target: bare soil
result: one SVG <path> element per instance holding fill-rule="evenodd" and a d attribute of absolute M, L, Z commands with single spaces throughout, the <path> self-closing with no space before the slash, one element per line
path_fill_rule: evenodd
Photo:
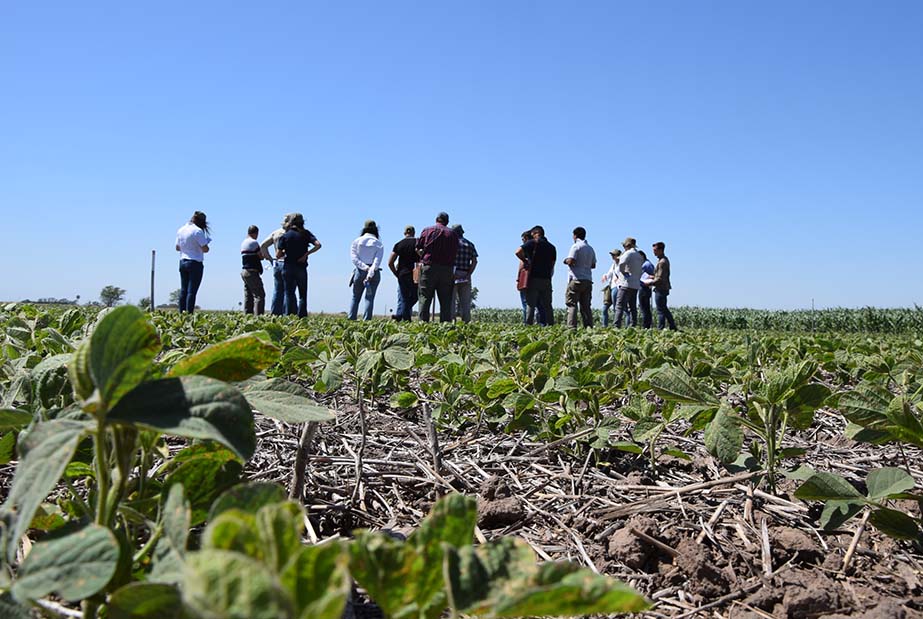
<path fill-rule="evenodd" d="M 367 404 L 368 433 L 356 502 L 349 501 L 357 482 L 356 463 L 361 441 L 356 403 L 333 396 L 325 403 L 339 413 L 336 422 L 320 426 L 311 449 L 302 501 L 309 511 L 312 539 L 350 535 L 355 528 L 387 529 L 409 534 L 439 496 L 455 491 L 478 497 L 478 539 L 514 534 L 530 543 L 540 560 L 571 560 L 629 583 L 655 603 L 645 617 L 821 618 L 923 618 L 923 554 L 918 544 L 892 540 L 867 525 L 844 572 L 844 557 L 861 519 L 856 517 L 838 531 L 826 532 L 819 528 L 820 504 L 805 504 L 790 496 L 799 483 L 783 479 L 775 495 L 742 473 L 725 470 L 705 452 L 700 436 L 666 435 L 663 443 L 679 446 L 691 459 L 663 456 L 653 466 L 647 457 L 615 450 L 592 450 L 584 437 L 549 446 L 529 439 L 525 434 L 504 434 L 475 424 L 451 434 L 439 433 L 435 458 L 421 413 L 398 414 L 383 405 Z M 923 487 L 919 450 L 856 444 L 843 437 L 840 416 L 819 411 L 814 428 L 791 438 L 785 446 L 807 448 L 807 455 L 791 463 L 839 473 L 860 484 L 870 469 L 886 466 L 905 467 Z M 289 485 L 299 429 L 261 418 L 257 456 L 248 466 L 248 477 Z M 374 607 L 357 602 L 356 616 L 375 616 Z M 919 506 L 909 503 L 897 507 L 919 517 Z M 626 439 L 630 428 L 626 426 L 613 440 Z"/>

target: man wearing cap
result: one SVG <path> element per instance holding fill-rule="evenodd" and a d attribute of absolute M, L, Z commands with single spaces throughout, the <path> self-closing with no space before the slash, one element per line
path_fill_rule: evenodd
<path fill-rule="evenodd" d="M 434 296 L 438 296 L 440 308 L 440 322 L 448 322 L 452 321 L 452 296 L 454 285 L 454 265 L 459 246 L 457 235 L 448 227 L 449 217 L 447 213 L 441 212 L 437 215 L 435 225 L 425 228 L 417 239 L 416 248 L 421 265 L 418 287 L 420 302 L 420 320 L 430 321 L 430 310 Z"/>
<path fill-rule="evenodd" d="M 523 263 L 523 268 L 529 272 L 526 290 L 526 298 L 527 310 L 526 325 L 534 325 L 536 310 L 538 310 L 538 323 L 542 326 L 550 326 L 554 324 L 554 317 L 552 307 L 552 279 L 556 257 L 556 247 L 548 241 L 542 226 L 536 225 L 530 231 L 531 239 L 527 240 L 516 250 L 515 254 Z"/>
<path fill-rule="evenodd" d="M 265 309 L 265 292 L 262 280 L 262 254 L 260 245 L 257 240 L 259 233 L 259 228 L 252 224 L 248 229 L 248 234 L 241 246 L 242 268 L 241 275 L 244 285 L 244 313 L 262 315 Z"/>
<path fill-rule="evenodd" d="M 393 317 L 397 320 L 409 321 L 412 317 L 412 307 L 417 301 L 418 290 L 413 278 L 413 271 L 417 260 L 415 230 L 415 226 L 407 225 L 404 231 L 404 238 L 396 243 L 389 258 L 388 267 L 398 280 L 398 298 L 396 311 Z"/>
<path fill-rule="evenodd" d="M 637 301 L 642 271 L 643 259 L 636 248 L 636 240 L 632 237 L 627 237 L 622 244 L 624 250 L 619 260 L 619 270 L 623 277 L 618 289 L 616 301 L 616 311 L 614 319 L 616 328 L 621 328 L 623 314 L 628 314 L 627 326 L 635 326 L 637 322 Z"/>
<path fill-rule="evenodd" d="M 285 229 L 293 213 L 287 213 L 283 218 L 279 228 L 275 230 L 261 243 L 260 248 L 263 258 L 270 261 L 273 266 L 273 277 L 274 285 L 270 311 L 272 315 L 282 315 L 284 310 L 285 288 L 285 284 L 283 274 L 283 260 L 276 260 L 275 256 L 278 249 L 278 241 L 285 233 Z M 272 246 L 272 252 L 269 251 Z"/>
<path fill-rule="evenodd" d="M 596 267 L 596 260 L 595 251 L 586 241 L 586 229 L 578 226 L 573 231 L 574 243 L 563 263 L 569 267 L 569 279 L 565 297 L 565 303 L 567 307 L 567 327 L 577 329 L 577 317 L 578 305 L 584 327 L 592 327 L 593 320 L 591 308 L 592 286 L 592 269 Z"/>
<path fill-rule="evenodd" d="M 454 284 L 452 301 L 450 305 L 453 312 L 452 320 L 459 314 L 464 324 L 471 321 L 472 285 L 471 278 L 478 262 L 478 254 L 474 244 L 464 237 L 464 228 L 459 224 L 452 226 L 452 231 L 457 235 L 459 244 L 454 265 Z"/>
<path fill-rule="evenodd" d="M 673 316 L 667 305 L 667 298 L 671 288 L 670 277 L 670 262 L 664 253 L 665 245 L 662 241 L 652 245 L 654 255 L 658 258 L 653 277 L 648 284 L 653 288 L 655 305 L 658 313 L 658 328 L 663 330 L 667 322 L 671 330 L 677 330 Z"/>

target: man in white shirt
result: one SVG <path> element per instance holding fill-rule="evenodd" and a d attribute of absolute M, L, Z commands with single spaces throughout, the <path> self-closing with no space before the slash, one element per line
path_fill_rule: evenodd
<path fill-rule="evenodd" d="M 596 257 L 594 249 L 586 242 L 586 229 L 579 226 L 573 230 L 574 243 L 570 249 L 568 256 L 563 262 L 569 267 L 568 284 L 565 295 L 565 303 L 567 307 L 567 327 L 577 329 L 577 316 L 578 306 L 584 327 L 592 327 L 593 320 L 591 307 L 592 289 L 592 271 L 596 266 Z"/>
<path fill-rule="evenodd" d="M 637 322 L 637 302 L 644 259 L 636 248 L 636 240 L 632 237 L 627 237 L 622 244 L 624 250 L 619 261 L 619 271 L 623 274 L 623 279 L 620 283 L 617 295 L 614 321 L 616 328 L 621 328 L 623 314 L 628 313 L 628 326 L 635 326 Z"/>

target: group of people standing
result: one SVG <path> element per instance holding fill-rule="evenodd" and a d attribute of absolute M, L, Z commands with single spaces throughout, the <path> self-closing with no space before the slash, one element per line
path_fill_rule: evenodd
<path fill-rule="evenodd" d="M 670 263 L 664 252 L 664 242 L 655 242 L 651 247 L 658 264 L 652 264 L 644 253 L 636 248 L 636 239 L 628 237 L 622 242 L 622 249 L 613 249 L 610 253 L 613 263 L 601 279 L 603 286 L 603 327 L 609 326 L 609 310 L 615 304 L 614 325 L 620 329 L 626 316 L 628 326 L 637 326 L 639 299 L 644 329 L 652 327 L 651 299 L 653 295 L 658 315 L 658 328 L 676 329 L 675 321 L 667 303 L 670 288 Z M 530 324 L 551 325 L 555 322 L 551 304 L 552 292 L 551 282 L 557 256 L 555 247 L 547 239 L 542 225 L 522 233 L 522 243 L 514 253 L 520 261 L 517 282 L 523 309 L 523 323 Z M 578 314 L 584 327 L 592 327 L 593 321 L 591 306 L 593 282 L 592 271 L 597 266 L 595 250 L 586 242 L 586 231 L 582 226 L 573 229 L 573 244 L 563 262 L 568 268 L 568 281 L 565 297 L 567 327 L 578 327 Z"/>
<path fill-rule="evenodd" d="M 478 252 L 460 224 L 449 227 L 449 214 L 440 211 L 433 225 L 424 228 L 417 238 L 414 225 L 405 226 L 404 237 L 394 245 L 387 264 L 398 283 L 399 290 L 394 320 L 411 320 L 413 306 L 419 302 L 419 316 L 424 322 L 431 319 L 434 300 L 438 298 L 440 322 L 471 321 L 472 276 L 478 264 Z M 278 227 L 260 243 L 258 226 L 251 225 L 241 246 L 244 313 L 264 314 L 266 296 L 262 280 L 264 259 L 272 264 L 274 287 L 270 313 L 307 316 L 307 268 L 309 255 L 321 249 L 321 243 L 306 227 L 302 213 L 287 213 Z M 657 265 L 650 262 L 644 252 L 637 249 L 635 238 L 627 237 L 620 248 L 611 250 L 612 264 L 601 279 L 603 286 L 603 326 L 610 326 L 609 311 L 615 305 L 614 326 L 620 328 L 625 318 L 628 326 L 637 326 L 639 305 L 643 328 L 653 327 L 651 303 L 652 297 L 658 314 L 658 327 L 676 330 L 675 321 L 666 301 L 670 291 L 670 263 L 664 252 L 665 244 L 659 241 L 651 246 Z M 525 324 L 553 325 L 552 279 L 557 258 L 556 247 L 549 242 L 541 225 L 522 233 L 522 243 L 514 252 L 520 262 L 517 280 Z M 352 292 L 347 318 L 357 320 L 360 302 L 364 296 L 363 319 L 371 319 L 384 261 L 384 248 L 376 221 L 368 219 L 349 249 L 353 267 L 348 284 Z M 573 244 L 563 262 L 569 270 L 565 299 L 568 327 L 577 328 L 578 317 L 585 328 L 593 325 L 591 306 L 593 283 L 592 271 L 597 265 L 595 250 L 586 242 L 586 229 L 579 227 L 573 229 Z M 179 311 L 192 313 L 203 272 L 204 253 L 208 253 L 211 240 L 205 214 L 196 210 L 189 222 L 177 230 L 176 249 L 181 253 Z"/>

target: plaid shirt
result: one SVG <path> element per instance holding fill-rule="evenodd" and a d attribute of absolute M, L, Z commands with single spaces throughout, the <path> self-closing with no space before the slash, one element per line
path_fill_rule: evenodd
<path fill-rule="evenodd" d="M 455 258 L 454 267 L 457 270 L 466 271 L 470 270 L 473 259 L 477 258 L 478 254 L 476 250 L 475 245 L 465 238 L 460 236 L 459 237 L 458 251 Z"/>
<path fill-rule="evenodd" d="M 450 228 L 438 222 L 436 225 L 425 228 L 421 233 L 416 242 L 416 250 L 422 251 L 420 262 L 427 265 L 453 266 L 458 249 L 458 237 Z"/>

